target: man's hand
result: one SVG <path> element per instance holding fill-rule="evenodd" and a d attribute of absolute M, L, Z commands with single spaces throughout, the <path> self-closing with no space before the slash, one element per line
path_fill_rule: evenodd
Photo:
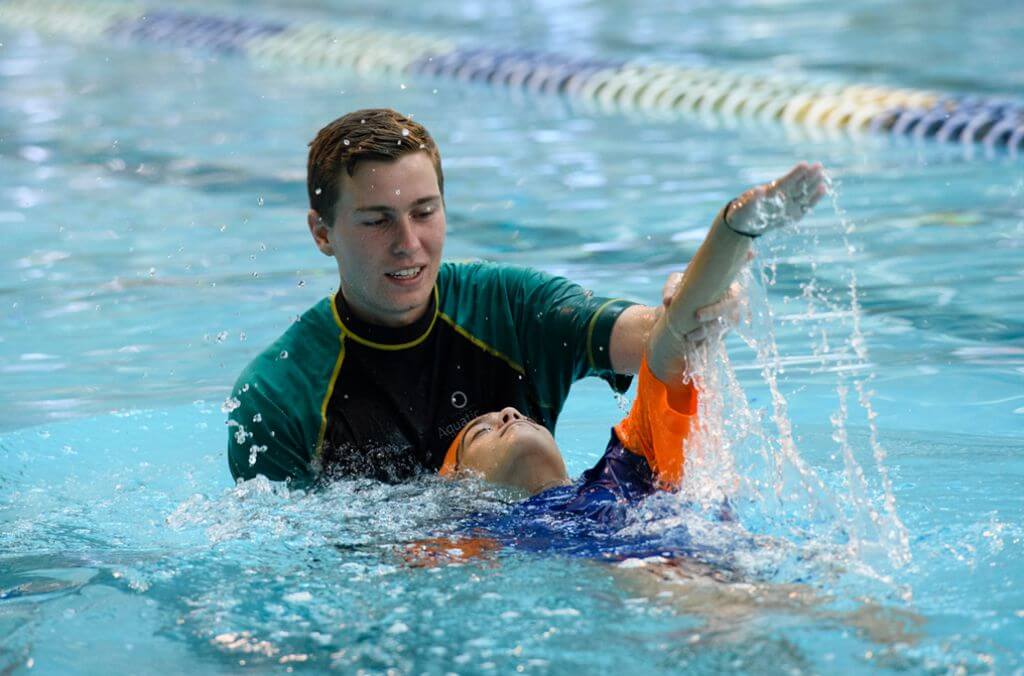
<path fill-rule="evenodd" d="M 748 190 L 728 204 L 724 216 L 726 225 L 735 232 L 753 236 L 799 221 L 821 198 L 827 191 L 823 167 L 817 163 L 810 165 L 802 161 L 782 177 L 771 182 Z"/>
<path fill-rule="evenodd" d="M 664 308 L 668 308 L 677 289 L 683 278 L 683 272 L 673 272 L 668 277 L 663 287 L 662 300 L 662 304 Z"/>
<path fill-rule="evenodd" d="M 734 282 L 723 297 L 711 305 L 705 306 L 697 310 L 696 317 L 701 326 L 684 335 L 686 341 L 698 346 L 710 336 L 721 335 L 740 322 L 746 303 L 746 298 L 742 288 L 738 282 Z"/>
<path fill-rule="evenodd" d="M 710 305 L 699 308 L 696 313 L 696 318 L 700 326 L 686 334 L 684 338 L 689 342 L 698 344 L 706 339 L 713 328 L 723 326 L 727 329 L 738 324 L 741 319 L 742 312 L 746 305 L 746 300 L 741 287 L 738 283 L 734 282 L 720 299 Z M 677 272 L 670 274 L 663 288 L 662 303 L 662 311 L 668 308 L 677 289 L 683 278 L 683 273 Z M 748 262 L 754 258 L 754 254 L 752 250 L 747 255 Z"/>

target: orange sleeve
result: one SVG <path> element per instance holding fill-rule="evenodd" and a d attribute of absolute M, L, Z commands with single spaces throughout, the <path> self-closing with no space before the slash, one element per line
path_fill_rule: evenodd
<path fill-rule="evenodd" d="M 678 488 L 682 479 L 684 463 L 684 443 L 697 425 L 698 392 L 694 383 L 680 383 L 670 387 L 660 381 L 650 370 L 644 357 L 641 365 L 636 398 L 629 413 L 615 428 L 618 437 L 626 449 L 645 458 L 662 488 L 669 489 Z"/>

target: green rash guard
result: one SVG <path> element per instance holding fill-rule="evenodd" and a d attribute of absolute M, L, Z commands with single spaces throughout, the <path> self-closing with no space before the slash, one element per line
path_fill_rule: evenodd
<path fill-rule="evenodd" d="M 572 382 L 590 375 L 602 376 L 618 393 L 627 390 L 631 379 L 612 372 L 609 346 L 613 323 L 632 302 L 596 297 L 571 281 L 527 268 L 485 263 L 442 263 L 429 310 L 412 325 L 396 328 L 371 325 L 354 317 L 340 293 L 318 302 L 244 369 L 230 397 L 228 464 L 235 479 L 257 476 L 306 484 L 324 477 L 368 477 L 397 482 L 420 472 L 437 471 L 452 440 L 467 422 L 484 413 L 512 406 L 553 430 Z"/>

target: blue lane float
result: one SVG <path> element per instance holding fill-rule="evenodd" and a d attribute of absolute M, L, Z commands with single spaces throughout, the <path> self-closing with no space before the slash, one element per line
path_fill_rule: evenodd
<path fill-rule="evenodd" d="M 257 38 L 278 35 L 288 28 L 287 24 L 255 21 L 245 19 L 190 15 L 167 11 L 150 11 L 138 17 L 116 21 L 104 32 L 111 37 L 120 40 L 156 43 L 171 46 L 203 50 L 224 54 L 241 54 L 248 43 Z"/>
<path fill-rule="evenodd" d="M 955 96 L 943 92 L 818 81 L 772 73 L 681 67 L 675 65 L 624 60 L 582 59 L 542 52 L 460 45 L 451 40 L 418 34 L 371 30 L 363 26 L 308 24 L 150 7 L 133 1 L 0 0 L 0 24 L 19 29 L 28 29 L 84 41 L 108 41 L 156 45 L 235 56 L 266 62 L 350 69 L 355 73 L 444 79 L 542 95 L 559 95 L 605 112 L 661 117 L 679 115 L 753 120 L 852 133 L 872 133 L 1006 149 L 1015 154 L 1024 148 L 1024 103 L 1016 99 Z"/>

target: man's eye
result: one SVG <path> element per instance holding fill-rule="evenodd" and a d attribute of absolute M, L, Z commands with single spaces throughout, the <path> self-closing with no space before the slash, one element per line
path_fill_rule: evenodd
<path fill-rule="evenodd" d="M 424 210 L 415 213 L 414 216 L 418 219 L 424 219 L 428 218 L 434 214 L 435 210 L 432 208 Z"/>
<path fill-rule="evenodd" d="M 363 222 L 363 225 L 369 227 L 379 227 L 383 226 L 387 224 L 387 218 L 375 219 L 377 220 Z"/>
<path fill-rule="evenodd" d="M 473 436 L 474 441 L 482 434 L 486 432 L 491 430 L 493 428 L 486 426 L 480 426 Z"/>

